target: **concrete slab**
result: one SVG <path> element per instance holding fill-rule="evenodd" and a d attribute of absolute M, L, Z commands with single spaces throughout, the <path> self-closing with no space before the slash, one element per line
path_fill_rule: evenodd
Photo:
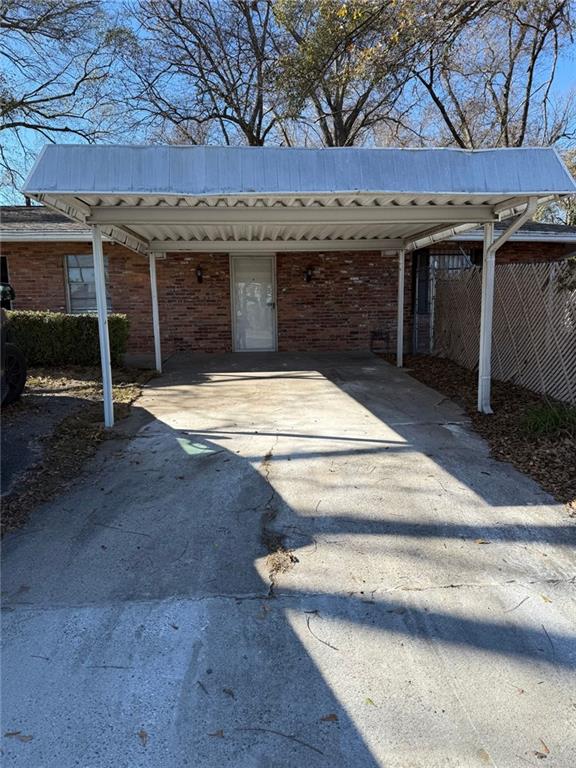
<path fill-rule="evenodd" d="M 457 406 L 371 355 L 179 356 L 145 392 L 131 426 L 123 423 L 84 475 L 56 501 L 38 510 L 25 530 L 6 538 L 4 548 L 3 735 L 3 758 L 6 766 L 120 768 L 337 766 L 407 768 L 544 765 L 568 768 L 576 764 L 576 667 L 574 524 L 533 481 L 491 458 Z"/>

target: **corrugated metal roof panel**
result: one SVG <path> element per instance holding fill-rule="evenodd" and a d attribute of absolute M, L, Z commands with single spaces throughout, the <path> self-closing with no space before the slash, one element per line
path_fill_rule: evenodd
<path fill-rule="evenodd" d="M 188 195 L 197 196 L 230 195 L 381 193 L 449 195 L 536 195 L 576 193 L 576 185 L 553 148 L 524 148 L 483 150 L 359 148 L 305 149 L 298 148 L 171 146 L 49 145 L 44 148 L 24 187 L 24 193 L 59 193 L 115 195 Z"/>

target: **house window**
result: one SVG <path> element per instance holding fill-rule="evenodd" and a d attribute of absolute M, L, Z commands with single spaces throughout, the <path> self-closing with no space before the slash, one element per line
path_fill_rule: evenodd
<path fill-rule="evenodd" d="M 74 314 L 91 313 L 97 311 L 96 298 L 95 280 L 92 254 L 86 255 L 66 255 L 66 268 L 69 312 Z M 108 276 L 108 264 L 106 256 L 104 262 L 106 281 Z M 109 312 L 111 308 L 110 298 L 107 290 L 107 303 Z"/>

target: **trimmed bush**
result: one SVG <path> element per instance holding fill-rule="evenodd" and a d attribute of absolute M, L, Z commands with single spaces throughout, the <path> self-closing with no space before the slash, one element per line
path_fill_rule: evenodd
<path fill-rule="evenodd" d="M 6 312 L 9 319 L 9 337 L 23 352 L 29 366 L 96 365 L 100 363 L 99 337 L 97 316 L 93 314 L 80 314 L 76 315 L 44 311 L 10 310 Z M 110 314 L 108 318 L 111 357 L 113 365 L 119 365 L 126 350 L 129 330 L 129 322 L 125 314 Z"/>

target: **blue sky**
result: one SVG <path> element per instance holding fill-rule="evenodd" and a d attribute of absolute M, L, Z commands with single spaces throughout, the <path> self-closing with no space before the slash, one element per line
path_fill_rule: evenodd
<path fill-rule="evenodd" d="M 574 91 L 576 96 L 576 42 L 569 47 L 563 50 L 558 63 L 556 78 L 553 88 L 553 93 L 557 96 L 566 96 L 570 91 Z M 23 201 L 21 195 L 14 190 L 5 188 L 0 191 L 0 200 L 6 203 Z M 31 135 L 27 137 L 27 144 L 34 154 L 37 152 L 45 141 L 43 137 Z M 111 7 L 117 5 L 113 1 L 107 4 Z M 9 149 L 11 138 L 5 144 Z M 138 142 L 138 136 L 134 139 Z M 73 138 L 72 141 L 79 140 Z"/>

